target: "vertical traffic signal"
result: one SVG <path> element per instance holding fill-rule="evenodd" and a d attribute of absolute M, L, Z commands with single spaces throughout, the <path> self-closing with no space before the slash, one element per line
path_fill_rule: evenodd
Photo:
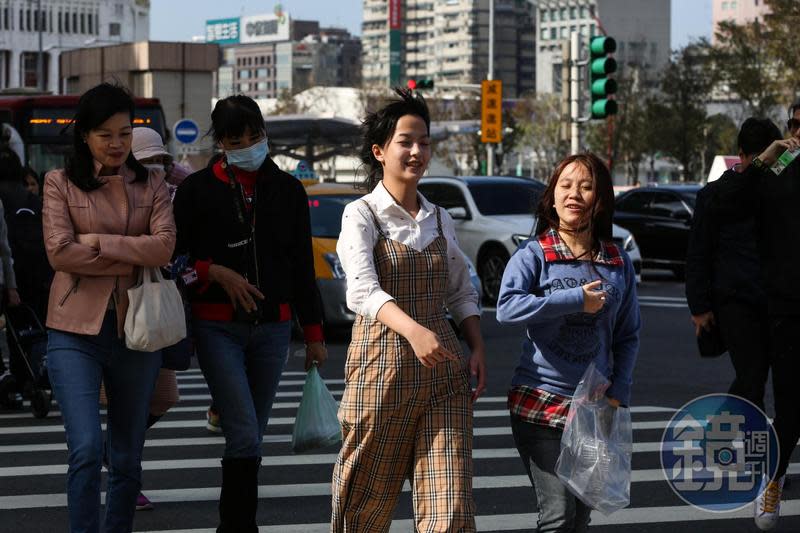
<path fill-rule="evenodd" d="M 607 56 L 616 50 L 616 42 L 613 38 L 605 36 L 594 36 L 590 42 L 590 58 L 589 62 L 591 103 L 591 119 L 602 119 L 617 113 L 617 103 L 608 97 L 617 91 L 617 82 L 607 76 L 617 71 L 617 64 L 614 58 Z"/>

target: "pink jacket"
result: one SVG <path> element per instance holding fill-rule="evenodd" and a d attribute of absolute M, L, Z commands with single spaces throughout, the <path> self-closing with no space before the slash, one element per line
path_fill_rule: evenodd
<path fill-rule="evenodd" d="M 95 190 L 86 193 L 69 181 L 63 169 L 53 170 L 46 175 L 44 185 L 43 227 L 47 254 L 55 273 L 50 292 L 47 322 L 49 328 L 81 334 L 95 335 L 99 333 L 110 299 L 114 299 L 120 337 L 128 305 L 127 290 L 138 281 L 139 266 L 158 267 L 169 263 L 175 244 L 175 227 L 169 195 L 163 179 L 152 176 L 145 182 L 136 183 L 133 171 L 123 165 L 119 175 L 102 177 L 108 183 Z"/>

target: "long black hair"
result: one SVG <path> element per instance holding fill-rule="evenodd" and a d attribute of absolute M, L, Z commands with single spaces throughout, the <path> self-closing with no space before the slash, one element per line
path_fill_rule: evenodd
<path fill-rule="evenodd" d="M 6 146 L 2 146 L 0 149 L 0 182 L 9 182 L 23 184 L 24 173 L 23 172 L 23 167 L 17 154 L 10 148 Z"/>
<path fill-rule="evenodd" d="M 548 185 L 539 202 L 537 209 L 537 226 L 535 232 L 537 236 L 550 229 L 558 231 L 560 227 L 560 221 L 554 206 L 555 188 L 561 174 L 572 163 L 579 164 L 587 170 L 592 178 L 595 194 L 594 201 L 581 226 L 588 227 L 592 240 L 592 258 L 599 250 L 601 241 L 612 241 L 614 204 L 613 183 L 608 168 L 594 153 L 582 153 L 568 156 L 557 165 L 550 178 Z"/>
<path fill-rule="evenodd" d="M 107 83 L 102 83 L 87 91 L 80 97 L 76 113 L 71 124 L 73 128 L 73 150 L 66 163 L 66 174 L 69 180 L 82 190 L 87 192 L 101 187 L 105 182 L 95 176 L 94 158 L 84 138 L 93 130 L 117 113 L 127 113 L 133 123 L 135 108 L 133 98 L 126 89 L 118 85 Z M 135 173 L 137 182 L 142 182 L 148 180 L 148 171 L 135 158 L 131 152 L 127 157 L 125 164 Z"/>
<path fill-rule="evenodd" d="M 208 133 L 212 135 L 214 140 L 217 144 L 225 137 L 241 137 L 244 133 L 245 129 L 249 128 L 252 133 L 265 133 L 265 122 L 258 104 L 250 97 L 243 95 L 234 95 L 217 101 L 211 115 L 211 127 Z"/>
<path fill-rule="evenodd" d="M 395 93 L 400 97 L 391 101 L 376 112 L 369 112 L 362 123 L 362 145 L 359 153 L 365 178 L 359 186 L 371 192 L 383 177 L 383 168 L 380 162 L 375 159 L 372 149 L 373 145 L 384 146 L 393 136 L 398 122 L 402 116 L 415 115 L 423 119 L 430 135 L 430 115 L 427 105 L 422 96 L 407 89 L 396 88 Z"/>

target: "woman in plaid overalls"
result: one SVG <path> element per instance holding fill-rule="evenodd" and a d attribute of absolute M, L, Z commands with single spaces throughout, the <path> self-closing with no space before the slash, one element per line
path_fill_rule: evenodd
<path fill-rule="evenodd" d="M 344 440 L 333 474 L 333 507 L 331 532 L 387 532 L 404 480 L 411 479 L 417 532 L 475 532 L 472 486 L 472 403 L 485 387 L 484 348 L 479 326 L 478 296 L 470 282 L 467 267 L 457 245 L 452 220 L 447 212 L 427 202 L 416 189 L 430 159 L 429 114 L 423 99 L 408 91 L 398 91 L 400 98 L 365 119 L 362 159 L 368 171 L 367 185 L 372 192 L 345 208 L 337 251 L 347 276 L 347 305 L 357 313 L 345 371 L 346 386 L 339 413 Z M 445 315 L 445 305 L 459 324 L 472 353 L 468 361 L 462 357 L 460 344 Z M 477 378 L 477 390 L 470 392 L 470 373 Z"/>

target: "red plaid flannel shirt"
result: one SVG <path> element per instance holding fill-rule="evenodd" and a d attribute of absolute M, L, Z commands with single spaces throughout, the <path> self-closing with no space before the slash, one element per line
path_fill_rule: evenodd
<path fill-rule="evenodd" d="M 531 423 L 563 430 L 565 425 L 572 398 L 536 388 L 520 385 L 509 390 L 508 397 L 508 407 L 512 415 L 519 417 L 525 421 Z"/>
<path fill-rule="evenodd" d="M 553 229 L 549 229 L 538 237 L 538 241 L 544 253 L 545 260 L 549 262 L 560 261 L 572 261 L 576 259 L 573 253 L 560 237 L 557 231 Z M 592 262 L 614 266 L 622 266 L 624 262 L 619 249 L 614 243 L 601 241 L 599 250 Z"/>

